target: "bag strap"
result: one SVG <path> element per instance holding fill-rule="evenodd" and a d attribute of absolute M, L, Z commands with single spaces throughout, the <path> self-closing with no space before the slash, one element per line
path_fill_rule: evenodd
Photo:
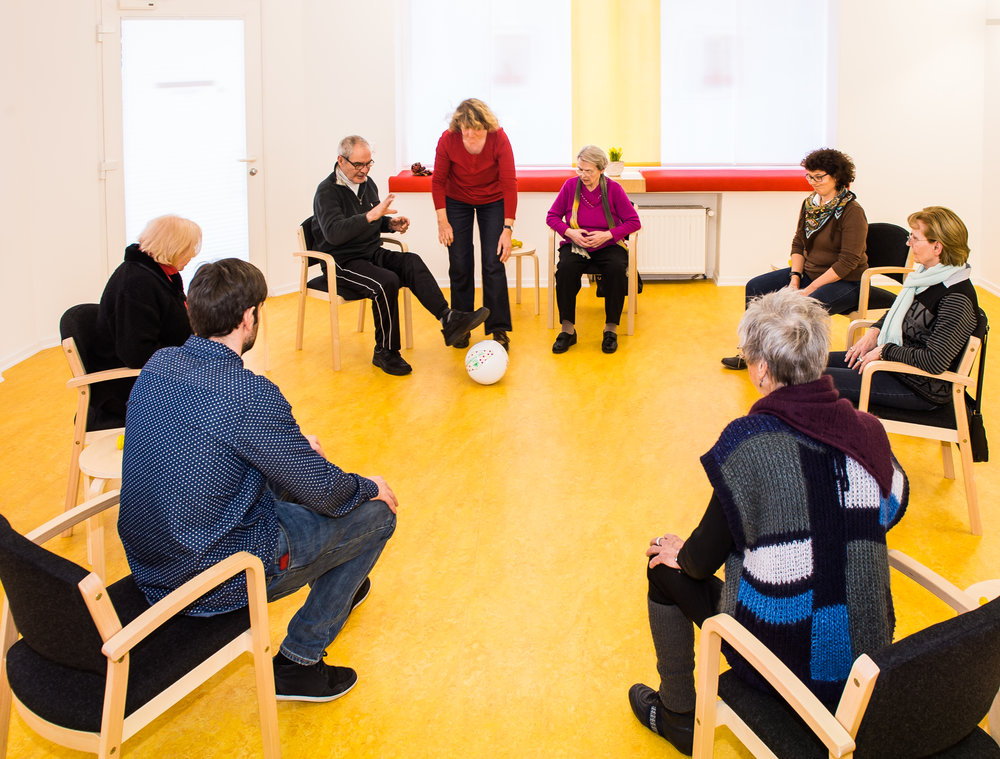
<path fill-rule="evenodd" d="M 981 341 L 981 346 L 979 354 L 979 361 L 975 405 L 975 413 L 981 414 L 986 359 L 987 341 L 989 330 L 988 324 Z"/>

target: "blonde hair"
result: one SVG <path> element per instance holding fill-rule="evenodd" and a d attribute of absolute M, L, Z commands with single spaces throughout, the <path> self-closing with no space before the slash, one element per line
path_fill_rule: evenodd
<path fill-rule="evenodd" d="M 576 158 L 578 165 L 581 160 L 594 164 L 598 171 L 603 172 L 606 168 L 608 164 L 608 159 L 603 149 L 594 145 L 585 145 L 577 154 Z"/>
<path fill-rule="evenodd" d="M 949 266 L 958 266 L 966 263 L 970 253 L 967 228 L 960 218 L 948 208 L 937 206 L 930 206 L 909 215 L 907 220 L 910 227 L 916 229 L 918 221 L 926 227 L 928 240 L 940 242 L 943 248 L 939 258 L 941 264 Z"/>
<path fill-rule="evenodd" d="M 484 129 L 488 131 L 495 131 L 500 127 L 497 117 L 485 103 L 475 98 L 469 98 L 461 102 L 453 114 L 449 127 L 449 131 L 458 132 L 464 128 L 475 129 Z"/>
<path fill-rule="evenodd" d="M 139 236 L 138 241 L 140 249 L 160 264 L 174 266 L 189 254 L 197 255 L 201 247 L 202 235 L 200 227 L 193 221 L 174 215 L 164 215 L 151 220 Z"/>

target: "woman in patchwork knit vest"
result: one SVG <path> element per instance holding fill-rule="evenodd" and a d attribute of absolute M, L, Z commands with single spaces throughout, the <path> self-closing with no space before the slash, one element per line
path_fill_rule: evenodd
<path fill-rule="evenodd" d="M 686 540 L 670 533 L 652 539 L 647 550 L 649 618 L 660 680 L 658 690 L 636 683 L 628 693 L 633 712 L 642 723 L 689 756 L 692 749 L 695 700 L 693 627 L 718 612 L 730 613 L 772 650 L 823 702 L 836 703 L 855 658 L 891 644 L 894 624 L 885 533 L 902 518 L 908 498 L 907 478 L 892 454 L 886 433 L 876 418 L 856 411 L 848 400 L 840 399 L 830 377 L 824 375 L 829 347 L 829 318 L 821 304 L 788 288 L 751 301 L 737 331 L 750 378 L 763 396 L 746 415 L 730 423 L 701 460 L 714 492 L 700 524 Z M 763 690 L 766 686 L 746 663 L 729 651 L 729 662 L 739 677 Z M 713 575 L 724 564 L 725 582 Z"/>

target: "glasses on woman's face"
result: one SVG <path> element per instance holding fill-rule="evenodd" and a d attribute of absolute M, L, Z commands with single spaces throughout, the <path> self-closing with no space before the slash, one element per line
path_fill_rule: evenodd
<path fill-rule="evenodd" d="M 828 173 L 812 174 L 806 173 L 805 177 L 807 181 L 813 184 L 819 183 L 826 179 L 829 176 Z"/>
<path fill-rule="evenodd" d="M 373 159 L 366 162 L 355 162 L 348 159 L 342 157 L 344 161 L 351 165 L 355 169 L 359 171 L 372 168 L 371 167 L 374 163 Z"/>
<path fill-rule="evenodd" d="M 923 239 L 915 236 L 915 233 L 911 232 L 907 238 L 909 243 L 926 242 L 932 243 L 937 241 L 929 239 Z"/>

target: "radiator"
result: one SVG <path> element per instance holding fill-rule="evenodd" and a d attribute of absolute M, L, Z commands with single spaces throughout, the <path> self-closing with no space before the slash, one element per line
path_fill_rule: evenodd
<path fill-rule="evenodd" d="M 677 275 L 691 276 L 705 275 L 707 258 L 706 237 L 706 215 L 709 210 L 703 207 L 639 206 L 638 211 L 642 227 L 639 236 L 639 254 L 638 269 L 643 276 L 652 279 Z"/>

